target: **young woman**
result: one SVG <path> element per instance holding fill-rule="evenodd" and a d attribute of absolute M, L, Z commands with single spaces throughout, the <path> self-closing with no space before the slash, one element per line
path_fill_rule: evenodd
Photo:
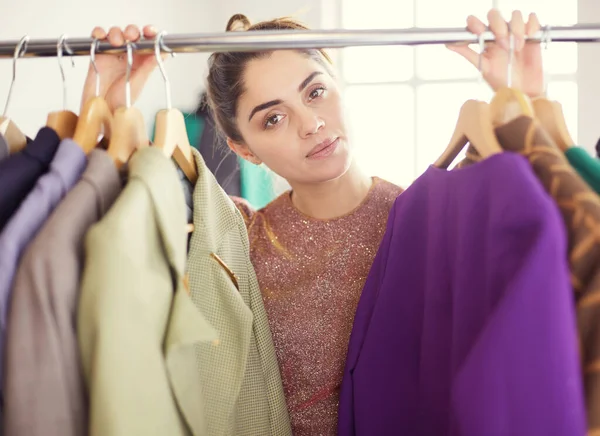
<path fill-rule="evenodd" d="M 364 282 L 384 232 L 389 208 L 402 189 L 382 179 L 365 175 L 352 156 L 353 144 L 348 136 L 340 90 L 329 58 L 323 50 L 288 50 L 257 53 L 217 53 L 210 57 L 207 89 L 214 116 L 231 150 L 252 163 L 263 163 L 289 183 L 292 188 L 259 211 L 254 211 L 241 200 L 235 199 L 247 223 L 252 261 L 258 277 L 275 344 L 294 435 L 334 435 L 336 431 L 338 399 L 347 347 L 354 314 Z M 520 11 L 514 11 L 509 25 L 515 39 L 513 84 L 534 98 L 543 91 L 540 44 L 524 44 L 524 36 L 540 30 L 539 22 L 533 13 L 525 23 Z M 495 90 L 506 83 L 508 55 L 509 26 L 497 10 L 488 13 L 489 27 L 499 43 L 488 45 L 482 59 L 482 75 Z M 123 105 L 126 60 L 113 56 L 96 56 L 100 71 L 102 94 L 113 108 Z M 92 32 L 94 37 L 108 40 L 116 47 L 144 36 L 151 39 L 157 32 L 149 26 L 141 32 L 133 25 L 123 30 L 114 27 L 107 33 L 99 27 Z M 301 25 L 287 18 L 251 25 L 244 16 L 238 15 L 229 20 L 228 30 L 247 30 L 304 29 Z M 153 55 L 136 55 L 131 80 L 133 99 L 137 96 L 156 64 Z M 466 46 L 449 47 L 477 67 L 480 54 Z M 477 35 L 486 30 L 486 24 L 472 16 L 467 19 L 468 29 Z M 84 90 L 84 101 L 94 94 L 95 76 L 92 69 Z"/>

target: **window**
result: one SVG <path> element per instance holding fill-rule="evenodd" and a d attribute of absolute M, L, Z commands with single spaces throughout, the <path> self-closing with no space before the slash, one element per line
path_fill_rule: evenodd
<path fill-rule="evenodd" d="M 489 101 L 493 94 L 473 66 L 443 46 L 431 46 L 356 47 L 340 50 L 341 73 L 351 134 L 359 163 L 371 175 L 378 175 L 405 187 L 423 172 L 441 153 L 453 132 L 461 105 L 468 99 L 479 99 Z M 488 9 L 493 6 L 498 7 L 508 19 L 512 10 L 518 8 L 527 16 L 531 10 L 536 11 L 541 22 L 553 25 L 571 25 L 577 22 L 577 2 L 564 2 L 560 4 L 539 0 L 459 0 L 452 2 L 444 0 L 339 0 L 341 27 L 353 29 L 364 28 L 453 27 L 464 27 L 466 17 L 471 14 L 485 18 Z M 561 102 L 570 132 L 577 142 L 577 49 L 575 44 L 551 44 L 543 51 L 549 97 Z"/>
<path fill-rule="evenodd" d="M 379 176 L 406 186 L 412 182 L 416 150 L 413 146 L 415 139 L 414 87 L 403 84 L 384 84 L 375 86 L 369 85 L 360 85 L 347 87 L 345 94 L 348 127 L 351 143 L 357 146 L 355 150 L 357 159 L 368 174 Z"/>

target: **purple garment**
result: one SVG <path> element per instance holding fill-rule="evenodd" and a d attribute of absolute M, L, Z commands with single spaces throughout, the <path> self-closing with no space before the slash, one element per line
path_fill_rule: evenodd
<path fill-rule="evenodd" d="M 32 190 L 19 207 L 0 234 L 0 375 L 2 371 L 4 360 L 3 356 L 7 316 L 9 308 L 13 280 L 21 255 L 28 244 L 35 236 L 54 209 L 65 195 L 74 185 L 80 177 L 86 165 L 86 156 L 82 148 L 70 139 L 65 139 L 60 144 L 50 164 L 49 172 L 40 177 Z"/>
<path fill-rule="evenodd" d="M 0 162 L 0 232 L 4 227 L 34 186 L 37 180 L 47 171 L 59 145 L 60 140 L 56 132 L 52 128 L 45 127 L 40 129 L 35 139 L 27 144 L 23 150 L 8 157 Z"/>
<path fill-rule="evenodd" d="M 581 371 L 578 354 L 574 304 L 568 276 L 565 231 L 556 206 L 545 192 L 524 157 L 509 152 L 493 156 L 468 168 L 449 171 L 431 167 L 397 199 L 390 213 L 386 233 L 366 282 L 356 313 L 341 391 L 338 435 L 491 436 L 586 435 Z"/>

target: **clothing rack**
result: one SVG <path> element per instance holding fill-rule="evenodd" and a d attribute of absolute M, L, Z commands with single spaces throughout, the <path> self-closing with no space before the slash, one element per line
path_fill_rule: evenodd
<path fill-rule="evenodd" d="M 463 28 L 411 28 L 405 29 L 349 30 L 263 31 L 183 34 L 163 35 L 161 50 L 176 53 L 212 52 L 315 48 L 340 48 L 354 46 L 396 45 L 427 45 L 453 43 L 481 43 L 495 40 L 490 31 L 484 33 L 482 40 Z M 0 58 L 14 58 L 17 47 L 21 47 L 19 51 L 19 57 L 50 57 L 57 56 L 57 46 L 62 42 L 65 55 L 78 56 L 89 55 L 91 44 L 95 41 L 91 38 L 70 38 L 64 37 L 53 39 L 32 39 L 22 43 L 18 40 L 8 41 L 0 41 Z M 592 42 L 600 42 L 600 23 L 596 24 L 581 24 L 564 27 L 547 27 L 527 40 L 532 41 L 573 42 L 581 43 Z M 102 41 L 97 44 L 96 53 L 105 53 L 120 54 L 126 51 L 125 47 L 114 48 L 108 42 Z M 155 40 L 141 40 L 134 45 L 136 52 L 153 53 Z"/>

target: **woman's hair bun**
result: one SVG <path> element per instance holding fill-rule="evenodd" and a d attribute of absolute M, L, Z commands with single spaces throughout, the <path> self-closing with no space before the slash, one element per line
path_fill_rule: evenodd
<path fill-rule="evenodd" d="M 248 30 L 251 26 L 250 20 L 246 16 L 242 14 L 234 14 L 229 20 L 227 24 L 226 31 L 244 31 Z"/>

